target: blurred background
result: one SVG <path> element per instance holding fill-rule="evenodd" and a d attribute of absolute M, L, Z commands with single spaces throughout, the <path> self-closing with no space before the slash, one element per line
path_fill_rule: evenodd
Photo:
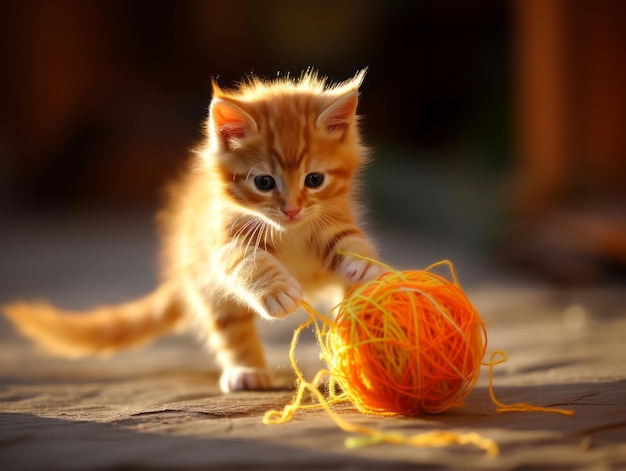
<path fill-rule="evenodd" d="M 139 279 L 145 268 L 122 267 L 124 260 L 136 257 L 143 263 L 156 253 L 151 217 L 161 203 L 164 185 L 174 177 L 199 141 L 210 97 L 211 76 L 226 88 L 251 73 L 269 78 L 313 67 L 337 82 L 368 66 L 360 107 L 365 139 L 375 149 L 374 162 L 365 176 L 371 224 L 390 260 L 424 266 L 440 258 L 452 258 L 480 276 L 477 260 L 500 269 L 569 285 L 622 281 L 626 264 L 626 2 L 619 0 L 475 0 L 469 3 L 450 0 L 319 0 L 137 1 L 25 0 L 0 3 L 0 64 L 2 68 L 0 146 L 0 212 L 4 295 L 16 295 L 49 274 L 43 267 L 48 263 L 65 266 L 65 274 L 78 279 L 97 263 L 114 273 L 119 283 Z M 105 238 L 114 260 L 106 250 L 98 252 Z M 403 258 L 400 248 L 418 255 Z"/>

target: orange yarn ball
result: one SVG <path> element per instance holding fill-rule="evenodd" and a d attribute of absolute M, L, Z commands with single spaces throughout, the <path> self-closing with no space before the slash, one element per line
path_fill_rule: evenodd
<path fill-rule="evenodd" d="M 459 405 L 474 387 L 486 347 L 486 330 L 481 318 L 459 286 L 451 263 L 443 262 L 451 271 L 453 282 L 428 271 L 389 272 L 370 282 L 354 287 L 339 306 L 336 320 L 325 334 L 323 356 L 331 370 L 331 387 L 339 386 L 357 408 L 365 413 L 417 415 L 424 413 L 438 413 Z"/>

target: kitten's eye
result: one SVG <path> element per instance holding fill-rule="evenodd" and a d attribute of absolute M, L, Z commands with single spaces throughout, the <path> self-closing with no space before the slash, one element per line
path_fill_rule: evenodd
<path fill-rule="evenodd" d="M 262 191 L 269 191 L 275 187 L 275 182 L 274 178 L 268 175 L 263 175 L 255 177 L 254 181 L 257 188 Z"/>
<path fill-rule="evenodd" d="M 305 178 L 305 185 L 311 188 L 316 188 L 320 186 L 323 182 L 324 180 L 324 175 L 320 173 L 309 173 Z"/>

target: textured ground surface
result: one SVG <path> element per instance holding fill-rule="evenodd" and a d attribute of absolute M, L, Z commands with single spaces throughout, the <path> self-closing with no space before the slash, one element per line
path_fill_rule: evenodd
<path fill-rule="evenodd" d="M 374 418 L 343 408 L 342 417 L 357 423 L 410 434 L 434 430 L 475 431 L 499 443 L 501 454 L 493 459 L 474 447 L 414 448 L 387 444 L 354 449 L 344 447 L 346 435 L 321 411 L 300 413 L 293 422 L 278 426 L 264 426 L 260 420 L 266 410 L 281 407 L 293 396 L 288 387 L 269 392 L 222 395 L 217 388 L 214 363 L 192 336 L 169 337 L 143 350 L 124 353 L 107 360 L 65 361 L 44 356 L 15 334 L 6 321 L 0 319 L 0 461 L 3 469 L 175 468 L 232 469 L 391 469 L 421 465 L 429 469 L 626 469 L 626 292 L 623 286 L 559 290 L 517 279 L 486 265 L 479 254 L 432 240 L 423 243 L 401 234 L 383 233 L 380 238 L 386 259 L 397 266 L 419 268 L 446 256 L 454 260 L 466 291 L 488 324 L 489 351 L 502 348 L 508 352 L 509 361 L 495 370 L 495 391 L 501 401 L 571 408 L 577 413 L 574 417 L 537 413 L 495 413 L 487 391 L 486 370 L 464 408 L 441 415 L 416 418 Z M 97 218 L 37 219 L 12 218 L 0 235 L 0 303 L 17 298 L 47 298 L 70 309 L 101 302 L 115 302 L 149 291 L 154 280 L 155 241 L 150 222 L 144 218 L 106 216 Z M 270 363 L 278 384 L 291 385 L 292 379 L 286 349 L 294 327 L 305 318 L 298 314 L 284 323 L 260 324 Z M 298 353 L 302 364 L 311 373 L 318 367 L 316 345 L 305 337 Z"/>

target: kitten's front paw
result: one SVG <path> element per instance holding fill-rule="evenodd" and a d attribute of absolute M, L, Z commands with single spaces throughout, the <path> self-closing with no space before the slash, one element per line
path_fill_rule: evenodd
<path fill-rule="evenodd" d="M 380 276 L 384 271 L 380 265 L 373 263 L 367 260 L 355 258 L 348 256 L 346 256 L 341 263 L 339 267 L 339 271 L 347 280 L 350 285 L 368 282 Z"/>
<path fill-rule="evenodd" d="M 298 308 L 302 300 L 302 289 L 299 283 L 293 278 L 275 284 L 265 298 L 265 305 L 268 316 L 272 318 L 282 318 L 291 313 L 295 312 Z"/>
<path fill-rule="evenodd" d="M 248 390 L 261 390 L 270 388 L 271 384 L 268 372 L 264 368 L 246 367 L 228 367 L 223 372 L 220 379 L 220 388 L 225 393 Z"/>

